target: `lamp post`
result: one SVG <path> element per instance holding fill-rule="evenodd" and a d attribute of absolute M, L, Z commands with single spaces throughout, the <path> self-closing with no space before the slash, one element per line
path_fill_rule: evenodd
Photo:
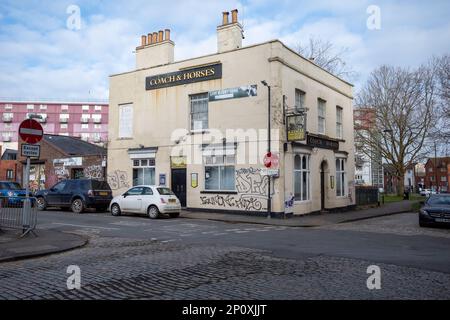
<path fill-rule="evenodd" d="M 267 136 L 268 142 L 267 153 L 269 154 L 271 151 L 271 99 L 271 88 L 264 79 L 261 83 L 268 88 L 268 132 Z M 272 177 L 268 176 L 268 190 L 267 211 L 267 218 L 271 219 L 271 178 Z"/>

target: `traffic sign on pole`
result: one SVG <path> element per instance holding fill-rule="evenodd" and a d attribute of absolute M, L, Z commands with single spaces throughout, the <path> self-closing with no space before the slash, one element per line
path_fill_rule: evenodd
<path fill-rule="evenodd" d="M 40 123 L 35 120 L 31 119 L 26 119 L 20 124 L 19 129 L 19 134 L 22 140 L 29 144 L 35 144 L 42 140 L 43 134 L 43 129 Z"/>

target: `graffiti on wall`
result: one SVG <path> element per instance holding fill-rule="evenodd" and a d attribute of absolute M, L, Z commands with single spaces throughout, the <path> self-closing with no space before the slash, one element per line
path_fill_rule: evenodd
<path fill-rule="evenodd" d="M 221 207 L 226 208 L 230 208 L 247 211 L 267 211 L 267 206 L 268 176 L 261 176 L 261 169 L 252 167 L 248 168 L 241 168 L 236 170 L 235 180 L 235 184 L 238 195 L 220 195 L 202 196 L 200 197 L 201 205 Z"/>
<path fill-rule="evenodd" d="M 110 174 L 108 174 L 108 182 L 112 190 L 117 190 L 123 188 L 129 188 L 128 176 L 126 172 L 120 170 L 116 170 Z"/>
<path fill-rule="evenodd" d="M 103 177 L 103 167 L 100 165 L 92 165 L 87 167 L 85 167 L 83 172 L 85 178 L 96 179 L 102 179 Z"/>
<path fill-rule="evenodd" d="M 207 205 L 226 208 L 233 208 L 248 211 L 255 211 L 266 210 L 266 202 L 265 197 L 260 196 L 248 195 L 240 195 L 236 196 L 232 195 L 228 195 L 224 196 L 220 195 L 216 195 L 212 196 L 201 196 L 200 199 L 202 205 Z"/>
<path fill-rule="evenodd" d="M 62 180 L 69 179 L 69 170 L 63 166 L 55 166 L 54 169 L 54 174 L 56 177 L 57 182 L 61 181 Z"/>

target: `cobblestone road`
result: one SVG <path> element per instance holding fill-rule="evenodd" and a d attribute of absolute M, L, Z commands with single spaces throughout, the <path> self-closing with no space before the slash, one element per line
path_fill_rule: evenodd
<path fill-rule="evenodd" d="M 91 234 L 90 243 L 84 248 L 48 257 L 0 264 L 0 299 L 271 299 L 450 299 L 450 274 L 377 263 L 381 270 L 381 290 L 368 290 L 366 286 L 366 268 L 373 263 L 366 261 L 318 255 L 302 259 L 292 259 L 276 258 L 268 251 L 225 245 L 197 245 L 137 239 L 120 239 Z M 69 276 L 66 272 L 69 265 L 78 265 L 81 269 L 81 290 L 68 290 L 66 283 Z"/>

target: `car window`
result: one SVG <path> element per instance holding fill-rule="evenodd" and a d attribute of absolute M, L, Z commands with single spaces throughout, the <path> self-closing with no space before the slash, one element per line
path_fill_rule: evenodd
<path fill-rule="evenodd" d="M 172 189 L 166 188 L 157 188 L 159 194 L 162 195 L 174 195 L 174 193 L 170 190 Z"/>
<path fill-rule="evenodd" d="M 428 205 L 435 206 L 440 206 L 444 205 L 446 206 L 450 206 L 450 196 L 432 196 L 428 199 L 427 203 Z"/>
<path fill-rule="evenodd" d="M 66 181 L 63 181 L 59 183 L 52 187 L 54 188 L 51 189 L 55 189 L 55 191 L 59 192 L 63 190 L 66 185 Z"/>
<path fill-rule="evenodd" d="M 18 190 L 22 189 L 19 183 L 11 182 L 1 182 L 0 185 L 0 189 L 14 190 Z"/>
<path fill-rule="evenodd" d="M 92 189 L 95 190 L 111 190 L 110 186 L 109 186 L 108 182 L 104 181 L 94 180 L 92 180 Z"/>
<path fill-rule="evenodd" d="M 127 195 L 130 196 L 137 195 L 141 195 L 143 191 L 143 188 L 141 187 L 136 187 L 134 188 L 133 188 L 128 191 L 127 190 Z"/>
<path fill-rule="evenodd" d="M 153 193 L 152 189 L 148 187 L 144 187 L 143 192 L 142 194 L 145 195 L 153 195 Z"/>

